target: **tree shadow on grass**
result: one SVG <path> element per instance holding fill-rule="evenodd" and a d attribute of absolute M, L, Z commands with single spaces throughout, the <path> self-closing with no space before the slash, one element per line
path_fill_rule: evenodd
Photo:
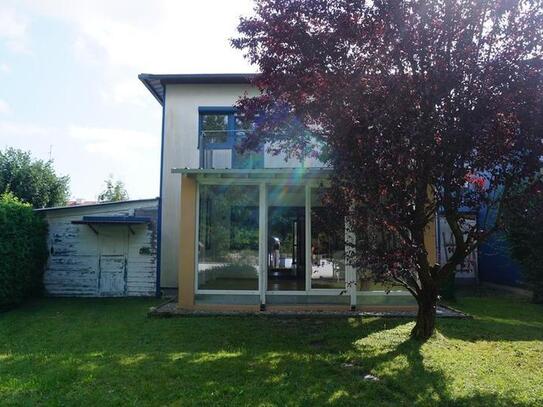
<path fill-rule="evenodd" d="M 364 356 L 361 356 L 361 364 L 369 367 L 372 372 L 381 372 L 381 374 L 377 373 L 380 378 L 382 395 L 389 394 L 393 397 L 398 397 L 403 402 L 408 401 L 408 405 L 486 406 L 535 405 L 531 402 L 520 402 L 513 393 L 507 394 L 495 392 L 483 392 L 476 390 L 471 391 L 469 395 L 463 395 L 455 394 L 451 380 L 443 371 L 429 366 L 421 350 L 426 345 L 422 342 L 410 338 L 406 338 L 401 342 L 381 348 L 377 351 L 370 346 L 359 345 L 358 347 Z M 383 336 L 385 332 L 380 332 L 378 336 Z M 409 328 L 413 325 L 409 324 Z"/>
<path fill-rule="evenodd" d="M 0 340 L 0 395 L 6 404 L 62 404 L 113 405 L 117 404 L 252 405 L 523 405 L 512 395 L 473 392 L 468 396 L 459 396 L 452 391 L 449 379 L 444 372 L 425 360 L 422 344 L 407 338 L 412 324 L 404 319 L 294 320 L 265 320 L 257 318 L 203 318 L 156 320 L 143 318 L 140 307 L 131 308 L 124 303 L 83 301 L 80 308 L 75 306 L 63 312 L 63 306 L 42 304 L 43 312 L 24 310 L 8 324 L 0 325 L 12 337 Z M 368 373 L 377 376 L 379 381 L 364 380 Z"/>
<path fill-rule="evenodd" d="M 438 330 L 447 337 L 473 342 L 481 340 L 492 341 L 543 341 L 543 305 L 533 304 L 523 297 L 490 296 L 482 299 L 474 297 L 460 298 L 458 302 L 452 305 L 460 307 L 472 315 L 473 319 L 462 320 L 450 319 L 438 319 Z"/>

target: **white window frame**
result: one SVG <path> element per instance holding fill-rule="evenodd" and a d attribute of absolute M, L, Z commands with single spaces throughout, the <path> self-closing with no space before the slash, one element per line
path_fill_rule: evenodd
<path fill-rule="evenodd" d="M 311 288 L 311 275 L 312 271 L 311 256 L 311 190 L 320 186 L 323 181 L 307 180 L 296 181 L 290 180 L 268 178 L 260 180 L 256 179 L 227 179 L 216 177 L 197 176 L 196 197 L 196 237 L 194 274 L 195 294 L 218 295 L 238 295 L 259 296 L 261 305 L 266 304 L 267 296 L 349 296 L 351 306 L 356 306 L 356 299 L 361 292 L 356 290 L 355 286 L 348 287 L 348 282 L 353 278 L 354 268 L 346 266 L 345 277 L 345 287 L 340 289 L 336 288 L 316 289 Z M 258 290 L 220 290 L 198 289 L 198 277 L 199 250 L 198 246 L 199 238 L 200 200 L 200 185 L 253 185 L 259 187 L 259 261 Z M 267 275 L 267 261 L 268 203 L 267 199 L 268 186 L 281 185 L 304 186 L 305 190 L 305 227 L 306 289 L 302 291 L 298 290 L 270 291 L 267 287 L 268 282 Z M 385 292 L 379 292 L 371 295 L 381 295 Z"/>
<path fill-rule="evenodd" d="M 194 270 L 195 276 L 195 294 L 210 294 L 223 295 L 227 294 L 238 295 L 248 295 L 257 296 L 261 295 L 262 265 L 260 264 L 262 260 L 261 255 L 261 251 L 262 245 L 260 228 L 261 210 L 259 206 L 259 257 L 258 290 L 219 290 L 199 289 L 199 275 L 198 271 L 199 259 L 199 230 L 200 208 L 200 185 L 254 185 L 258 186 L 260 182 L 255 182 L 251 180 L 241 180 L 234 182 L 217 179 L 197 179 L 196 196 L 197 201 L 196 206 L 196 233 L 195 256 L 195 266 Z M 259 188 L 259 203 L 261 190 Z"/>

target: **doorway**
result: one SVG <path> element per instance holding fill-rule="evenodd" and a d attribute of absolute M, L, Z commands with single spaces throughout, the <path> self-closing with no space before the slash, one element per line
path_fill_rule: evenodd
<path fill-rule="evenodd" d="M 98 234 L 100 255 L 99 262 L 99 268 L 98 291 L 100 296 L 122 296 L 126 295 L 127 285 L 126 257 L 128 249 L 128 230 L 124 227 L 120 227 L 117 225 L 102 225 Z"/>
<path fill-rule="evenodd" d="M 268 189 L 269 196 L 267 238 L 267 291 L 305 291 L 306 287 L 305 206 L 305 193 L 303 188 L 291 186 L 279 186 Z"/>

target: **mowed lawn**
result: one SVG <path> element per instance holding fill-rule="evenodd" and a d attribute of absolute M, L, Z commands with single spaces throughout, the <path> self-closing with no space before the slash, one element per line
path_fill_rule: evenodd
<path fill-rule="evenodd" d="M 163 319 L 147 318 L 146 311 L 158 301 L 146 299 L 42 299 L 0 315 L 0 405 L 223 405 L 280 406 L 303 405 L 390 405 L 543 406 L 543 308 L 518 298 L 466 297 L 459 300 L 457 307 L 474 315 L 474 320 L 439 320 L 439 336 L 422 345 L 409 339 L 408 333 L 414 322 L 404 319 L 269 319 L 254 317 L 181 318 Z M 378 377 L 378 381 L 363 379 L 368 374 Z"/>

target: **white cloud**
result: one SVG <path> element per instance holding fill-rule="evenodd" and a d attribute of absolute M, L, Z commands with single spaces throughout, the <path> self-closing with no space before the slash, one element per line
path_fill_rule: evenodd
<path fill-rule="evenodd" d="M 30 123 L 0 121 L 0 147 L 8 145 L 30 150 L 38 156 L 47 159 L 53 145 L 52 154 L 59 172 L 72 176 L 72 191 L 77 196 L 91 197 L 110 172 L 125 179 L 132 197 L 152 196 L 158 191 L 160 144 L 160 110 L 153 98 L 137 78 L 138 73 L 175 73 L 242 72 L 254 71 L 243 58 L 241 52 L 230 48 L 229 38 L 235 36 L 239 16 L 251 13 L 253 1 L 249 0 L 46 0 L 0 0 L 0 49 L 27 51 L 35 47 L 35 61 L 21 60 L 22 63 L 49 63 L 38 59 L 51 48 L 72 50 L 73 55 L 66 55 L 65 74 L 72 78 L 86 84 L 92 81 L 93 93 L 89 95 L 88 86 L 63 88 L 58 96 L 54 91 L 48 97 L 51 106 L 28 106 L 28 110 L 19 112 L 19 103 L 16 112 L 32 121 L 35 109 L 51 109 L 52 113 L 64 106 L 64 97 L 74 97 L 78 90 L 86 92 L 89 102 L 101 96 L 110 114 L 102 114 L 103 109 L 83 111 L 74 104 L 74 109 L 67 108 L 63 116 L 52 114 L 47 122 L 55 124 L 55 128 Z M 14 75 L 19 69 L 19 58 L 1 55 L 0 60 L 0 83 L 4 73 L 12 71 L 13 81 L 26 80 L 22 75 Z M 47 32 L 49 26 L 53 35 L 40 38 L 31 35 Z M 49 92 L 49 86 L 36 89 L 36 96 L 45 96 L 39 92 Z M 124 118 L 142 115 L 129 123 L 123 123 Z"/>
<path fill-rule="evenodd" d="M 0 121 L 0 135 L 4 138 L 18 138 L 40 136 L 50 136 L 59 132 L 54 128 L 47 126 L 42 126 L 29 123 L 25 123 L 8 121 Z"/>
<path fill-rule="evenodd" d="M 157 149 L 159 142 L 159 138 L 144 132 L 124 129 L 83 127 L 79 126 L 71 126 L 68 131 L 69 135 L 73 138 L 81 141 L 88 152 L 104 155 L 121 160 L 134 160 L 143 159 L 150 149 Z"/>
<path fill-rule="evenodd" d="M 105 89 L 101 92 L 103 100 L 107 103 L 111 103 L 112 102 L 122 104 L 128 103 L 140 106 L 148 105 L 150 102 L 155 102 L 146 96 L 148 96 L 146 89 L 136 78 L 131 78 L 129 79 L 122 79 L 117 83 L 112 84 L 110 89 Z"/>
<path fill-rule="evenodd" d="M 14 52 L 23 53 L 29 53 L 28 42 L 28 22 L 26 18 L 22 16 L 12 8 L 0 5 L 0 41 L 2 41 L 6 44 L 7 48 Z"/>
<path fill-rule="evenodd" d="M 91 65 L 100 66 L 103 52 L 86 38 L 81 35 L 77 35 L 72 45 L 73 51 L 75 56 L 77 60 L 82 61 L 87 65 Z"/>
<path fill-rule="evenodd" d="M 36 137 L 43 140 L 49 140 L 57 142 L 67 136 L 79 142 L 87 152 L 122 159 L 138 159 L 145 156 L 150 150 L 157 149 L 160 141 L 158 136 L 154 136 L 148 133 L 139 131 L 120 128 L 103 128 L 73 125 L 63 129 L 36 124 L 11 121 L 0 121 L 0 136 L 13 139 L 18 139 Z"/>
<path fill-rule="evenodd" d="M 152 136 L 148 133 L 120 128 L 97 127 L 76 125 L 65 127 L 53 127 L 37 123 L 0 120 L 0 148 L 13 147 L 32 152 L 33 157 L 45 160 L 52 158 L 57 173 L 69 175 L 71 180 L 70 186 L 72 195 L 89 199 L 95 198 L 95 194 L 101 190 L 103 181 L 112 172 L 116 178 L 123 179 L 132 198 L 140 198 L 156 196 L 158 190 L 159 168 L 159 135 Z"/>
<path fill-rule="evenodd" d="M 11 109 L 8 103 L 5 101 L 1 99 L 0 100 L 0 114 L 6 114 L 11 112 Z"/>
<path fill-rule="evenodd" d="M 179 1 L 175 0 L 101 0 L 85 1 L 63 0 L 26 0 L 32 12 L 61 20 L 71 26 L 75 32 L 72 45 L 74 53 L 81 63 L 99 65 L 104 75 L 102 93 L 111 101 L 121 103 L 128 101 L 139 104 L 143 98 L 150 97 L 144 93 L 135 94 L 133 86 L 117 85 L 120 81 L 129 80 L 141 87 L 136 78 L 137 74 L 142 72 L 161 73 L 232 72 L 254 71 L 243 58 L 241 52 L 230 48 L 229 38 L 235 36 L 239 15 L 251 13 L 253 0 L 228 1 L 220 0 Z"/>

